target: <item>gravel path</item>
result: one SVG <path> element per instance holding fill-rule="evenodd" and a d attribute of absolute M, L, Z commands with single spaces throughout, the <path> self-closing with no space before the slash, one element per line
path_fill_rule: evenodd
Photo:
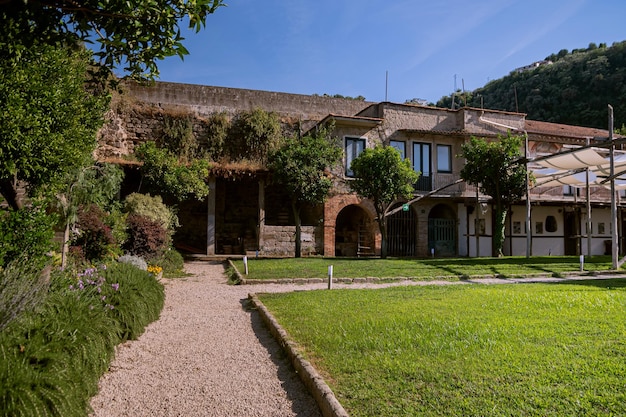
<path fill-rule="evenodd" d="M 160 319 L 147 327 L 146 331 L 138 340 L 125 343 L 119 346 L 109 372 L 100 379 L 100 393 L 92 399 L 93 416 L 168 416 L 285 416 L 316 417 L 321 415 L 315 401 L 308 393 L 280 348 L 263 325 L 257 313 L 246 309 L 246 302 L 250 287 L 227 285 L 222 263 L 186 263 L 186 271 L 195 275 L 183 279 L 165 280 L 166 301 Z M 289 285 L 254 286 L 254 291 L 290 291 Z"/>
<path fill-rule="evenodd" d="M 192 275 L 183 279 L 164 280 L 166 295 L 165 306 L 159 320 L 149 325 L 139 340 L 125 343 L 119 346 L 109 372 L 100 379 L 100 393 L 90 401 L 94 411 L 91 417 L 146 416 L 156 417 L 185 416 L 273 416 L 321 417 L 321 413 L 278 345 L 264 326 L 257 312 L 246 308 L 249 292 L 281 292 L 327 288 L 327 283 L 307 284 L 261 284 L 249 286 L 227 286 L 223 265 L 219 263 L 192 262 L 185 265 L 186 271 Z M 334 284 L 332 288 L 380 288 L 393 285 L 432 285 L 440 282 L 401 281 L 396 283 L 376 284 L 361 283 L 345 284 Z M 482 279 L 473 282 L 500 283 L 543 281 L 563 281 L 558 278 L 534 279 Z M 468 284 L 473 281 L 458 281 L 454 284 Z"/>

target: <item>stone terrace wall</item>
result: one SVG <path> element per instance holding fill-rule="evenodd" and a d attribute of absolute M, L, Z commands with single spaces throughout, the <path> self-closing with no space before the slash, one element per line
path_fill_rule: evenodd
<path fill-rule="evenodd" d="M 372 104 L 371 102 L 337 98 L 286 93 L 186 84 L 160 82 L 147 86 L 129 82 L 124 84 L 124 90 L 137 100 L 162 106 L 179 106 L 184 107 L 201 116 L 205 116 L 217 112 L 228 112 L 247 111 L 259 108 L 284 115 L 288 115 L 305 120 L 320 120 L 329 114 L 337 114 L 351 116 L 358 113 Z"/>
<path fill-rule="evenodd" d="M 264 225 L 261 240 L 262 240 L 260 254 L 266 256 L 293 256 L 295 249 L 295 244 L 294 240 L 295 234 L 295 226 L 270 226 Z M 321 226 L 302 226 L 301 230 L 302 240 L 302 255 L 314 255 L 323 253 L 323 232 Z"/>
<path fill-rule="evenodd" d="M 116 110 L 107 113 L 105 126 L 99 131 L 99 145 L 95 155 L 99 159 L 104 160 L 122 157 L 133 153 L 135 146 L 143 142 L 159 139 L 161 133 L 164 114 L 190 114 L 193 118 L 193 130 L 196 135 L 202 136 L 206 126 L 203 122 L 207 116 L 219 112 L 223 112 L 232 115 L 242 111 L 250 111 L 258 108 L 277 113 L 286 126 L 300 121 L 303 130 L 308 130 L 329 114 L 354 115 L 373 103 L 363 101 L 273 92 L 173 83 L 159 82 L 149 85 L 142 85 L 132 82 L 125 82 L 122 87 L 121 103 Z"/>

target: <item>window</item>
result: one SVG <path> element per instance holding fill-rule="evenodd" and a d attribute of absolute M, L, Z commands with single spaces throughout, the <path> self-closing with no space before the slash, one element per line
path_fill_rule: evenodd
<path fill-rule="evenodd" d="M 514 221 L 513 224 L 513 234 L 520 234 L 522 233 L 521 222 L 519 221 Z"/>
<path fill-rule="evenodd" d="M 543 234 L 544 229 L 543 222 L 536 222 L 535 227 L 535 233 L 538 234 Z"/>
<path fill-rule="evenodd" d="M 346 176 L 352 177 L 354 174 L 350 167 L 352 162 L 365 148 L 366 139 L 362 138 L 346 137 L 345 140 L 346 169 Z"/>
<path fill-rule="evenodd" d="M 572 196 L 577 195 L 575 196 L 580 196 L 579 188 L 571 186 L 572 185 L 564 185 L 563 188 L 563 195 L 566 196 Z"/>
<path fill-rule="evenodd" d="M 431 178 L 431 144 L 427 143 L 419 143 L 415 142 L 413 145 L 413 169 L 417 172 L 421 173 L 415 188 L 421 191 L 429 191 L 432 189 Z"/>
<path fill-rule="evenodd" d="M 406 157 L 406 145 L 404 141 L 396 141 L 392 140 L 389 145 L 399 151 L 400 154 L 403 161 Z"/>
<path fill-rule="evenodd" d="M 598 234 L 603 235 L 605 234 L 605 223 L 603 222 L 599 222 L 598 225 Z"/>
<path fill-rule="evenodd" d="M 545 224 L 545 229 L 546 231 L 551 233 L 556 232 L 558 227 L 556 218 L 554 216 L 550 215 L 546 217 Z"/>
<path fill-rule="evenodd" d="M 452 172 L 452 151 L 450 145 L 437 145 L 437 172 Z"/>

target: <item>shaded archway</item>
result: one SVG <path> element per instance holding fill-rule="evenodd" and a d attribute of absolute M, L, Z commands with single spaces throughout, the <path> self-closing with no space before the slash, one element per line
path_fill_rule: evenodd
<path fill-rule="evenodd" d="M 357 205 L 348 205 L 341 210 L 337 216 L 335 230 L 335 256 L 357 256 L 374 255 L 375 251 L 375 241 L 374 236 L 371 230 L 371 223 L 367 211 Z"/>
<path fill-rule="evenodd" d="M 457 253 L 457 244 L 456 231 L 457 217 L 455 211 L 449 206 L 445 204 L 438 204 L 431 209 L 428 219 L 428 247 L 430 252 L 437 256 L 455 256 Z"/>
<path fill-rule="evenodd" d="M 403 257 L 416 255 L 417 237 L 417 219 L 413 208 L 409 205 L 407 210 L 401 210 L 393 214 L 387 218 L 388 240 L 388 252 L 389 256 L 396 256 Z M 399 203 L 391 208 L 394 209 L 404 204 Z"/>

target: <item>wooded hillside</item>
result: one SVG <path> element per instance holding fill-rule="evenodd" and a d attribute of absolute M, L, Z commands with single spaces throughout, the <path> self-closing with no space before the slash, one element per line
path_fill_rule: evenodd
<path fill-rule="evenodd" d="M 619 127 L 626 123 L 626 41 L 615 43 L 609 47 L 605 44 L 590 44 L 587 49 L 564 50 L 546 57 L 544 61 L 551 61 L 533 69 L 522 71 L 513 70 L 510 74 L 500 79 L 491 81 L 481 88 L 465 93 L 458 91 L 455 95 L 455 107 L 466 106 L 527 113 L 527 119 L 591 127 L 606 128 L 608 119 L 607 104 L 611 104 L 614 108 L 615 126 Z M 436 106 L 452 108 L 452 97 L 448 96 L 440 98 Z"/>

